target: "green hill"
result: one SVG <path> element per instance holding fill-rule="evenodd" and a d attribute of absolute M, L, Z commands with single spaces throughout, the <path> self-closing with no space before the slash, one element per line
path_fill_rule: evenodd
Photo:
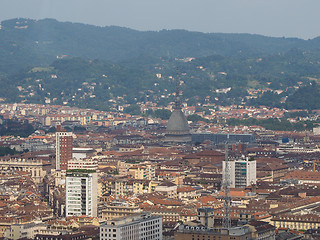
<path fill-rule="evenodd" d="M 214 55 L 231 56 L 240 54 L 246 56 L 257 56 L 261 54 L 269 54 L 279 52 L 284 52 L 294 47 L 304 47 L 314 42 L 313 48 L 320 45 L 317 39 L 314 41 L 305 41 L 300 39 L 286 38 L 279 38 L 265 37 L 260 35 L 240 34 L 228 34 L 214 33 L 208 34 L 197 32 L 191 32 L 183 30 L 173 30 L 151 31 L 143 32 L 125 28 L 112 26 L 108 27 L 100 27 L 76 23 L 64 22 L 59 22 L 53 19 L 35 20 L 21 18 L 8 20 L 1 22 L 0 39 L 0 72 L 5 73 L 13 73 L 19 70 L 32 65 L 48 65 L 59 56 L 66 55 L 70 57 L 80 57 L 88 59 L 99 59 L 117 61 L 133 58 L 143 55 L 158 57 L 180 58 L 189 56 L 196 57 L 200 57 Z"/>
<path fill-rule="evenodd" d="M 172 94 L 175 90 L 175 80 L 178 67 L 184 99 L 191 105 L 198 103 L 237 104 L 265 105 L 292 108 L 311 106 L 318 109 L 318 104 L 312 104 L 304 100 L 304 91 L 310 91 L 304 87 L 320 79 L 320 37 L 308 41 L 295 38 L 275 38 L 258 35 L 213 33 L 209 34 L 179 30 L 169 30 L 143 32 L 121 27 L 99 27 L 77 23 L 61 22 L 51 19 L 37 20 L 23 19 L 13 19 L 1 22 L 0 37 L 0 84 L 7 87 L 0 88 L 0 97 L 9 102 L 22 102 L 63 104 L 100 109 L 107 109 L 117 104 L 150 101 L 156 102 L 160 105 L 166 105 L 174 99 Z M 269 90 L 265 93 L 256 95 L 254 99 L 250 99 L 249 89 Z M 295 93 L 300 95 L 298 104 L 293 98 Z M 311 101 L 316 101 L 317 97 L 313 97 Z M 288 99 L 285 104 L 282 99 Z M 312 94 L 317 96 L 318 92 Z"/>

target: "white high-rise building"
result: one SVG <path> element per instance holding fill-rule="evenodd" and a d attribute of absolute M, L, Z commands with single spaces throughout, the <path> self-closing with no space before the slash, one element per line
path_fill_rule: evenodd
<path fill-rule="evenodd" d="M 66 216 L 80 216 L 85 215 L 91 217 L 97 217 L 97 174 L 95 170 L 74 169 L 76 170 L 68 170 L 66 173 Z"/>
<path fill-rule="evenodd" d="M 244 188 L 250 185 L 255 184 L 256 184 L 256 161 L 252 158 L 245 157 L 240 159 L 234 160 L 229 160 L 228 162 L 230 177 L 230 188 Z M 223 169 L 223 175 L 225 175 L 226 161 L 224 160 L 222 165 Z M 225 179 L 225 176 L 223 176 L 223 179 Z"/>
<path fill-rule="evenodd" d="M 162 217 L 158 216 L 152 216 L 148 214 L 136 214 L 138 215 L 133 215 L 108 221 L 104 224 L 100 225 L 100 240 L 162 240 Z"/>

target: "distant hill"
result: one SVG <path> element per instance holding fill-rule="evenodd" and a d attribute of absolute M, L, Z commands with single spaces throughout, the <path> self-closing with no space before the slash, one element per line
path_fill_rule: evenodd
<path fill-rule="evenodd" d="M 200 103 L 265 105 L 292 108 L 313 106 L 308 108 L 318 108 L 318 104 L 309 103 L 318 100 L 318 91 L 313 91 L 309 101 L 303 100 L 310 90 L 307 86 L 320 79 L 320 38 L 305 40 L 294 38 L 277 38 L 246 34 L 199 33 L 180 30 L 147 31 L 143 32 L 121 27 L 99 27 L 77 23 L 61 22 L 51 19 L 37 20 L 23 19 L 13 19 L 1 22 L 0 37 L 0 84 L 7 87 L 0 89 L 0 99 L 9 102 L 21 102 L 65 104 L 98 109 L 106 109 L 122 103 L 136 103 L 140 101 L 154 101 L 161 105 L 166 105 L 172 100 L 178 66 L 183 96 L 190 106 Z M 258 93 L 251 100 L 248 91 L 270 90 L 262 95 Z M 298 104 L 294 96 L 300 96 Z M 284 103 L 285 98 L 288 102 Z"/>
<path fill-rule="evenodd" d="M 156 57 L 200 57 L 214 55 L 231 56 L 239 54 L 245 56 L 258 56 L 262 54 L 270 54 L 278 52 L 284 52 L 292 48 L 312 48 L 319 47 L 320 43 L 319 39 L 308 41 L 295 38 L 278 38 L 247 34 L 231 34 L 191 32 L 183 30 L 175 30 L 149 31 L 143 32 L 121 27 L 109 26 L 111 27 L 100 27 L 84 24 L 65 22 L 59 22 L 53 19 L 35 20 L 18 18 L 1 22 L 0 39 L 0 72 L 5 73 L 12 73 L 18 70 L 31 65 L 49 65 L 58 56 L 81 57 L 89 59 L 99 59 L 115 61 L 124 60 L 144 55 Z"/>

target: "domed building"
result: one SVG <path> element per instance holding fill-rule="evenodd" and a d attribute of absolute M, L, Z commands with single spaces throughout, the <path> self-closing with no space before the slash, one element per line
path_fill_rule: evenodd
<path fill-rule="evenodd" d="M 170 143 L 184 143 L 191 142 L 191 136 L 190 131 L 187 120 L 184 114 L 181 109 L 181 104 L 178 83 L 177 84 L 176 97 L 174 109 L 168 121 L 166 130 L 165 135 L 165 142 Z"/>

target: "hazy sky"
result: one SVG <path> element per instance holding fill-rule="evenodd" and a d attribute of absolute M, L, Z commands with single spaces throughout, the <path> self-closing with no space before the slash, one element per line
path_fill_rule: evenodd
<path fill-rule="evenodd" d="M 0 0 L 0 21 L 18 17 L 25 17 L 34 19 L 53 18 L 59 21 L 66 21 L 84 23 L 101 26 L 108 26 L 113 25 L 127 27 L 140 30 L 183 29 L 195 31 L 206 32 L 243 33 L 254 33 L 268 36 L 291 37 L 297 37 L 306 39 L 320 36 L 320 29 L 319 25 L 320 21 L 320 0 L 157 0 L 78 0 Z"/>

